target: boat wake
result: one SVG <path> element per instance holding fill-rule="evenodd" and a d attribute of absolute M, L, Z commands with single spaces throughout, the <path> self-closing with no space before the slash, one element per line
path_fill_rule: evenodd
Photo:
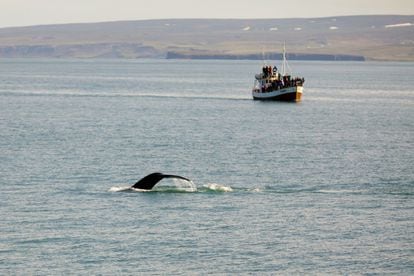
<path fill-rule="evenodd" d="M 51 91 L 47 90 L 15 90 L 11 91 L 4 89 L 0 89 L 0 95 L 8 95 L 31 96 L 75 97 L 89 97 L 110 98 L 115 97 L 138 98 L 160 98 L 183 99 L 211 100 L 235 100 L 250 101 L 250 98 L 241 93 L 236 93 L 229 95 L 212 94 L 212 95 L 203 94 L 179 93 L 166 93 L 158 92 L 160 93 L 144 92 L 137 91 L 135 92 L 126 92 L 128 91 L 120 92 L 92 92 L 80 90 L 71 90 L 63 89 Z"/>

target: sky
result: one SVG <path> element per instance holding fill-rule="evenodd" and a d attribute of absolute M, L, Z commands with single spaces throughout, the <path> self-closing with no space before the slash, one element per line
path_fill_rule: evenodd
<path fill-rule="evenodd" d="M 282 0 L 158 0 L 0 0 L 0 27 L 22 26 L 52 24 L 130 20 L 188 18 L 287 18 L 300 17 L 305 18 L 350 15 L 387 14 L 414 15 L 414 0 Z"/>

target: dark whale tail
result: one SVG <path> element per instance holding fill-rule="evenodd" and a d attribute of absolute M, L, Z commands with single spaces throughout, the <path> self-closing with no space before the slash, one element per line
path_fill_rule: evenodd
<path fill-rule="evenodd" d="M 175 175 L 167 175 L 160 173 L 153 173 L 146 176 L 137 182 L 131 187 L 133 188 L 147 190 L 151 190 L 158 182 L 165 178 L 175 178 L 182 179 L 187 181 L 191 181 L 190 180 L 184 177 Z"/>

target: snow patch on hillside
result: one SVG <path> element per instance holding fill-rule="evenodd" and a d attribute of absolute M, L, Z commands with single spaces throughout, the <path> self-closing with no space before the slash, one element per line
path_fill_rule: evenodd
<path fill-rule="evenodd" d="M 397 24 L 385 25 L 385 28 L 393 28 L 404 27 L 413 26 L 414 24 L 410 23 L 399 23 L 401 24 Z"/>

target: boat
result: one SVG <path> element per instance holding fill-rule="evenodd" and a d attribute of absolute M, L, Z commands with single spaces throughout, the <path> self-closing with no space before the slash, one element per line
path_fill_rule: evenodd
<path fill-rule="evenodd" d="M 286 59 L 286 51 L 284 45 L 283 52 L 283 56 L 281 73 L 279 72 L 276 66 L 263 65 L 261 73 L 255 75 L 255 82 L 252 91 L 253 100 L 265 100 L 286 101 L 297 102 L 301 100 L 303 92 L 304 77 L 291 77 L 291 71 Z"/>

